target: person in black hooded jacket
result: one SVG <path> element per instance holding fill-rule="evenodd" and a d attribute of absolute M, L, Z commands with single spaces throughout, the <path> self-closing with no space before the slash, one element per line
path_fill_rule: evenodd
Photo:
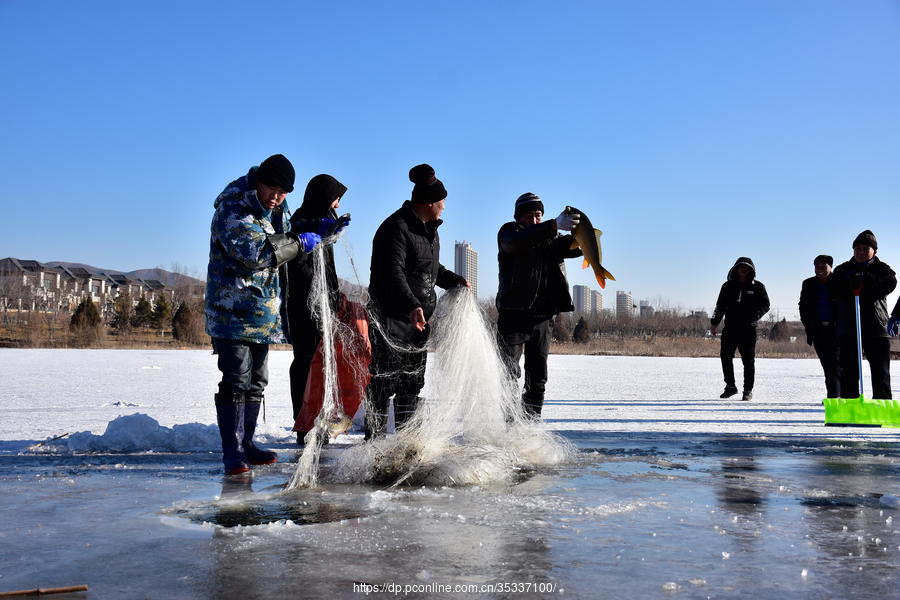
<path fill-rule="evenodd" d="M 721 340 L 720 355 L 726 387 L 720 398 L 727 398 L 737 394 L 733 361 L 736 349 L 740 351 L 744 372 L 744 391 L 741 399 L 749 402 L 752 398 L 752 391 L 755 381 L 755 352 L 758 320 L 769 311 L 770 303 L 765 286 L 755 279 L 756 275 L 755 266 L 750 258 L 740 256 L 728 273 L 727 280 L 721 287 L 711 321 L 710 332 L 715 335 L 720 322 L 725 319 Z"/>
<path fill-rule="evenodd" d="M 312 254 L 303 254 L 288 263 L 288 285 L 289 295 L 288 314 L 294 358 L 290 368 L 291 395 L 294 422 L 302 409 L 303 399 L 311 364 L 318 345 L 322 338 L 320 326 L 312 315 L 309 304 L 309 298 L 314 272 Z M 326 285 L 332 309 L 337 306 L 341 298 L 334 260 L 333 238 L 327 243 L 328 235 L 336 235 L 340 231 L 334 230 L 338 217 L 336 210 L 348 188 L 331 175 L 321 174 L 312 178 L 307 185 L 302 205 L 290 218 L 292 230 L 299 231 L 319 232 L 323 237 L 322 251 L 324 255 Z M 307 432 L 297 432 L 298 443 L 302 444 Z"/>
<path fill-rule="evenodd" d="M 372 347 L 371 380 L 367 391 L 366 440 L 385 433 L 392 396 L 394 404 L 395 425 L 402 426 L 415 411 L 419 401 L 418 394 L 424 386 L 425 365 L 427 356 L 425 347 L 430 331 L 427 321 L 432 316 L 437 304 L 435 286 L 447 289 L 457 285 L 471 286 L 467 280 L 440 264 L 440 243 L 437 229 L 443 222 L 440 218 L 447 194 L 442 182 L 435 177 L 434 169 L 425 163 L 410 169 L 409 178 L 415 185 L 410 199 L 380 225 L 374 236 L 369 288 L 370 338 Z"/>
<path fill-rule="evenodd" d="M 897 287 L 896 273 L 877 257 L 877 241 L 871 230 L 865 230 L 857 236 L 853 243 L 854 257 L 835 268 L 825 284 L 832 298 L 838 301 L 837 332 L 840 349 L 841 379 L 841 396 L 845 398 L 856 398 L 860 396 L 859 382 L 860 376 L 856 329 L 856 311 L 855 290 L 859 293 L 860 331 L 862 350 L 870 365 L 873 399 L 891 399 L 890 364 L 890 339 L 887 329 L 889 317 L 886 297 Z"/>

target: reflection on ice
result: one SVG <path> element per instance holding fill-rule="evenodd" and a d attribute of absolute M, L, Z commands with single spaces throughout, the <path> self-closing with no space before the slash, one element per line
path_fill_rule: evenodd
<path fill-rule="evenodd" d="M 858 445 L 851 456 L 825 444 L 725 438 L 618 439 L 580 433 L 568 439 L 582 449 L 562 463 L 535 469 L 515 483 L 460 487 L 420 485 L 387 489 L 375 484 L 324 484 L 308 489 L 284 491 L 281 487 L 292 474 L 297 452 L 290 444 L 276 446 L 282 462 L 257 469 L 248 478 L 222 478 L 218 452 L 39 454 L 1 457 L 5 509 L 16 518 L 0 524 L 0 563 L 16 567 L 2 570 L 0 590 L 61 586 L 83 577 L 95 598 L 145 597 L 149 588 L 161 597 L 212 597 L 224 599 L 250 597 L 355 598 L 354 585 L 411 584 L 492 585 L 501 581 L 552 584 L 553 594 L 523 594 L 515 597 L 596 598 L 598 589 L 608 598 L 715 597 L 887 598 L 896 596 L 900 575 L 900 533 L 892 500 L 900 490 L 900 449 Z M 357 434 L 324 449 L 322 468 L 327 470 L 359 440 Z M 494 599 L 505 594 L 483 591 L 468 596 Z M 417 597 L 460 598 L 450 591 Z"/>

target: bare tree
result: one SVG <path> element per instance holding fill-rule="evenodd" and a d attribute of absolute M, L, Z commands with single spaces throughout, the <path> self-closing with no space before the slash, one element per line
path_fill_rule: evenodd
<path fill-rule="evenodd" d="M 6 274 L 0 275 L 0 307 L 5 312 L 21 310 L 24 305 L 30 304 L 31 296 L 31 287 L 25 283 L 25 275 L 21 274 Z"/>

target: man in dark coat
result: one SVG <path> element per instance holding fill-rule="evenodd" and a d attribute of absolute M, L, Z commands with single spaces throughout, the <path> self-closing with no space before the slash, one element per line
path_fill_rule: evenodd
<path fill-rule="evenodd" d="M 725 319 L 721 340 L 720 356 L 726 388 L 720 398 L 729 398 L 737 393 L 733 363 L 735 351 L 739 349 L 744 369 L 744 385 L 742 401 L 752 401 L 752 392 L 755 381 L 755 354 L 758 320 L 769 311 L 770 303 L 765 286 L 755 279 L 756 273 L 754 264 L 750 258 L 740 256 L 728 273 L 727 280 L 721 287 L 711 321 L 710 332 L 715 335 L 720 322 Z"/>
<path fill-rule="evenodd" d="M 860 332 L 862 350 L 870 365 L 873 399 L 891 399 L 890 366 L 890 339 L 887 332 L 888 314 L 886 297 L 894 290 L 897 284 L 896 274 L 889 266 L 876 257 L 877 243 L 875 236 L 870 230 L 864 230 L 853 242 L 854 257 L 835 268 L 826 283 L 829 294 L 839 303 L 837 332 L 840 349 L 841 381 L 841 396 L 847 398 L 860 397 L 859 381 L 860 377 L 857 343 L 855 294 L 859 294 Z"/>
<path fill-rule="evenodd" d="M 465 279 L 440 264 L 440 244 L 438 232 L 447 194 L 442 182 L 435 177 L 434 169 L 426 164 L 411 168 L 409 178 L 415 185 L 410 199 L 380 225 L 374 236 L 369 288 L 370 336 L 372 348 L 371 379 L 367 393 L 366 440 L 385 434 L 392 396 L 393 396 L 395 424 L 399 428 L 413 415 L 419 403 L 418 395 L 423 387 L 427 355 L 426 346 L 430 331 L 427 321 L 432 316 L 437 304 L 436 286 L 447 289 L 457 285 L 471 286 Z"/>
<path fill-rule="evenodd" d="M 318 345 L 322 338 L 321 328 L 311 312 L 309 298 L 314 274 L 313 255 L 302 253 L 288 263 L 289 298 L 288 309 L 294 359 L 290 368 L 291 396 L 294 422 L 301 410 L 311 363 Z M 302 205 L 290 218 L 292 231 L 300 232 L 304 231 L 315 232 L 324 237 L 321 250 L 324 254 L 325 280 L 331 310 L 335 310 L 341 298 L 334 260 L 333 242 L 340 231 L 336 229 L 338 215 L 336 211 L 348 188 L 331 175 L 321 174 L 312 178 L 307 185 Z M 307 432 L 298 431 L 297 438 L 298 444 L 302 444 Z"/>
<path fill-rule="evenodd" d="M 525 381 L 522 400 L 526 413 L 534 418 L 540 419 L 548 373 L 547 363 L 551 338 L 551 320 L 557 313 L 574 311 L 563 259 L 582 256 L 580 248 L 570 249 L 574 238 L 570 235 L 562 235 L 559 230 L 571 231 L 579 222 L 580 215 L 562 213 L 555 219 L 543 221 L 544 206 L 540 198 L 531 192 L 517 198 L 514 211 L 514 221 L 504 224 L 498 232 L 499 283 L 496 304 L 499 312 L 498 323 L 498 345 L 511 375 L 518 379 L 521 373 L 519 362 L 524 353 L 525 359 Z"/>
<path fill-rule="evenodd" d="M 802 284 L 799 305 L 800 317 L 806 332 L 807 344 L 814 346 L 822 366 L 825 378 L 827 398 L 840 398 L 841 389 L 840 380 L 839 348 L 837 334 L 837 303 L 828 295 L 826 282 L 832 271 L 833 257 L 826 255 L 819 255 L 814 260 L 815 276 L 804 280 Z"/>

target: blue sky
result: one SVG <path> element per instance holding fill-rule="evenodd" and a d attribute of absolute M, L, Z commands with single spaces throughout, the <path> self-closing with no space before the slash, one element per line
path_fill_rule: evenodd
<path fill-rule="evenodd" d="M 871 0 L 500 2 L 341 2 L 84 1 L 0 0 L 0 77 L 2 208 L 0 257 L 79 262 L 121 271 L 178 264 L 205 274 L 213 200 L 226 184 L 274 153 L 286 154 L 297 170 L 297 189 L 287 203 L 298 208 L 306 182 L 317 173 L 331 173 L 349 187 L 341 209 L 354 217 L 345 234 L 359 279 L 367 284 L 372 238 L 379 223 L 410 197 L 409 167 L 427 161 L 449 191 L 441 228 L 442 263 L 453 268 L 452 242 L 466 240 L 479 252 L 479 295 L 492 297 L 497 287 L 496 232 L 512 215 L 515 198 L 528 190 L 541 196 L 551 218 L 569 204 L 582 209 L 603 232 L 604 266 L 618 278 L 603 291 L 605 307 L 614 307 L 617 289 L 671 308 L 710 310 L 728 270 L 738 256 L 751 256 L 779 317 L 795 318 L 801 280 L 813 274 L 812 257 L 827 252 L 839 263 L 850 258 L 852 239 L 865 228 L 875 231 L 881 259 L 900 269 L 900 1 Z M 567 262 L 570 282 L 598 288 L 591 273 L 574 260 Z M 341 276 L 353 279 L 350 259 L 341 259 Z"/>

